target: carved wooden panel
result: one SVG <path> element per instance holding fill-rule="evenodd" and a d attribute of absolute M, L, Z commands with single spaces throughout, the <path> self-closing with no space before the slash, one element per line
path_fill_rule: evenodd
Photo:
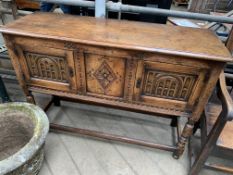
<path fill-rule="evenodd" d="M 112 96 L 117 97 L 123 97 L 124 91 L 124 87 L 125 79 L 124 81 L 126 60 L 123 58 L 119 58 L 100 55 L 87 53 L 85 55 L 85 66 L 86 74 L 87 92 L 102 95 Z"/>
<path fill-rule="evenodd" d="M 116 79 L 117 78 L 115 74 L 111 68 L 106 61 L 103 61 L 102 63 L 97 69 L 94 74 L 95 78 L 97 79 L 99 83 L 102 87 L 103 89 L 107 89 L 107 87 L 111 85 Z"/>
<path fill-rule="evenodd" d="M 156 62 L 139 60 L 138 64 L 134 92 L 134 100 L 142 103 L 160 108 L 163 108 L 171 110 L 176 110 L 190 112 L 192 108 L 196 103 L 199 95 L 203 87 L 205 79 L 205 75 L 207 70 L 198 68 L 193 66 L 188 66 L 181 64 L 173 64 L 161 62 Z"/>
<path fill-rule="evenodd" d="M 181 100 L 186 101 L 189 97 L 196 79 L 196 76 L 184 74 L 180 74 L 165 72 L 152 70 L 148 70 L 145 74 L 145 78 L 143 86 L 143 94 L 149 96 L 159 97 L 163 98 Z"/>
<path fill-rule="evenodd" d="M 75 64 L 74 63 L 74 51 L 70 50 L 59 49 L 50 47 L 44 47 L 36 41 L 33 41 L 34 45 L 27 43 L 15 45 L 15 51 L 17 51 L 22 69 L 22 70 L 26 84 L 29 86 L 41 87 L 64 91 L 70 91 L 76 93 L 77 88 L 76 77 L 76 72 L 74 68 Z"/>
<path fill-rule="evenodd" d="M 24 53 L 26 59 L 27 65 L 29 69 L 31 77 L 37 78 L 54 81 L 62 82 L 66 83 L 67 81 L 67 64 L 65 58 L 61 57 L 50 56 L 41 54 L 38 54 L 27 52 Z"/>

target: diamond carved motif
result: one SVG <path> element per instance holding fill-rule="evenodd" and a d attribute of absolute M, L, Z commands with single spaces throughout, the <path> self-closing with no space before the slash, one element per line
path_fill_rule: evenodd
<path fill-rule="evenodd" d="M 115 74 L 111 68 L 106 62 L 107 61 L 103 61 L 103 62 L 100 66 L 95 72 L 94 75 L 102 87 L 104 89 L 105 89 L 114 82 L 117 78 Z"/>

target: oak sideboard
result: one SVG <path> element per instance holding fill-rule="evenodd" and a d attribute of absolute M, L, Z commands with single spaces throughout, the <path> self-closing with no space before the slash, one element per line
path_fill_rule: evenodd
<path fill-rule="evenodd" d="M 211 31 L 203 29 L 197 29 L 155 24 L 114 20 L 98 19 L 91 17 L 81 17 L 69 15 L 48 13 L 34 13 L 34 14 L 23 17 L 1 28 L 10 56 L 20 84 L 26 95 L 28 102 L 35 103 L 32 92 L 36 92 L 74 99 L 85 102 L 114 107 L 127 110 L 175 117 L 179 116 L 187 118 L 187 122 L 177 142 L 176 146 L 172 147 L 157 145 L 153 146 L 163 149 L 173 151 L 176 158 L 182 155 L 188 138 L 192 135 L 193 126 L 199 119 L 204 107 L 216 84 L 219 76 L 226 62 L 232 61 L 231 55 L 222 43 Z M 134 143 L 132 139 L 117 137 L 116 140 Z M 112 138 L 111 136 L 102 134 L 104 138 Z M 77 130 L 81 133 L 86 133 L 82 130 Z"/>

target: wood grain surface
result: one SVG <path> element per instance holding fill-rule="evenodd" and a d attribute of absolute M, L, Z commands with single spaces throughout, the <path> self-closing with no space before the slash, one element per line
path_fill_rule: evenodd
<path fill-rule="evenodd" d="M 0 29 L 1 32 L 5 33 L 38 37 L 43 38 L 50 38 L 62 40 L 66 40 L 85 44 L 100 45 L 110 47 L 115 47 L 129 49 L 149 51 L 156 52 L 160 52 L 194 57 L 204 59 L 213 59 L 221 61 L 233 61 L 229 53 L 225 47 L 221 42 L 211 31 L 204 29 L 195 29 L 176 26 L 170 26 L 158 24 L 154 24 L 139 22 L 120 21 L 116 20 L 96 19 L 92 17 L 81 17 L 69 15 L 49 13 L 36 13 L 24 17 Z"/>

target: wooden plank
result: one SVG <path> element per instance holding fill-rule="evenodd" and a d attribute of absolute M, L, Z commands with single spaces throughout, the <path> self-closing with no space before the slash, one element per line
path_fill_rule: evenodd
<path fill-rule="evenodd" d="M 29 0 L 16 0 L 16 2 L 18 9 L 25 9 L 26 8 L 39 10 L 40 8 L 40 3 L 31 1 Z"/>
<path fill-rule="evenodd" d="M 233 122 L 228 122 L 225 126 L 217 142 L 217 145 L 222 148 L 228 149 L 232 151 L 233 149 L 233 133 L 232 135 L 233 131 Z"/>
<path fill-rule="evenodd" d="M 233 174 L 233 168 L 231 167 L 227 167 L 221 164 L 213 164 L 215 163 L 211 164 L 207 163 L 209 164 L 205 164 L 205 165 L 207 168 L 219 171 L 223 171 L 229 173 L 229 174 Z"/>
<path fill-rule="evenodd" d="M 173 0 L 173 2 L 175 6 L 184 5 L 188 5 L 188 1 L 186 0 Z"/>
<path fill-rule="evenodd" d="M 233 122 L 227 122 L 218 139 L 216 145 L 224 149 L 231 150 L 233 150 L 233 134 L 232 136 L 233 130 Z M 208 103 L 206 107 L 206 109 L 205 113 L 207 117 L 206 116 L 207 123 L 206 125 L 207 129 L 207 133 L 208 135 L 211 131 L 220 113 L 222 108 L 221 105 L 213 103 Z"/>
<path fill-rule="evenodd" d="M 155 173 L 153 172 L 161 172 L 161 170 L 145 156 L 144 151 L 142 151 L 146 148 L 144 148 L 132 145 L 124 145 L 117 143 L 113 143 L 113 145 L 115 149 L 127 163 L 126 165 L 130 167 L 131 167 L 135 174 L 144 174 L 151 175 Z M 127 124 L 126 128 L 133 129 L 132 133 L 136 130 L 131 126 L 136 126 L 137 128 L 137 139 L 141 138 L 146 139 L 146 134 L 141 131 L 141 130 L 138 126 L 134 124 L 134 121 L 130 119 L 130 120 L 122 122 L 123 119 L 121 117 L 113 116 L 109 116 L 108 113 L 99 113 L 96 117 L 96 112 L 94 118 L 93 113 L 88 113 L 93 122 L 97 125 L 98 129 L 104 132 L 116 133 L 121 135 L 130 136 L 126 130 L 125 132 L 125 128 L 120 124 L 124 123 Z"/>
<path fill-rule="evenodd" d="M 131 117 L 126 117 L 126 119 L 123 119 L 122 116 L 109 116 L 109 109 L 105 110 L 104 112 L 104 108 L 102 108 L 102 113 L 95 112 L 89 111 L 85 111 L 86 114 L 92 122 L 91 124 L 91 128 L 94 129 L 92 125 L 97 126 L 95 129 L 104 132 L 109 132 L 114 134 L 118 134 L 126 136 L 130 136 L 138 139 L 141 138 L 149 140 L 153 140 L 151 136 L 140 126 L 140 122 L 130 118 Z M 154 174 L 154 172 L 161 172 L 163 175 L 163 170 L 158 167 L 155 163 L 150 160 L 145 153 L 146 148 L 132 145 L 124 145 L 117 143 L 113 143 L 114 147 L 121 156 L 127 163 L 126 166 L 127 166 L 131 167 L 136 174 Z M 80 119 L 76 119 L 78 120 L 76 121 L 80 123 Z M 146 120 L 148 116 L 144 116 Z M 140 159 L 137 158 L 140 157 Z"/>
<path fill-rule="evenodd" d="M 143 161 L 145 161 L 145 163 L 149 165 L 153 164 L 155 166 L 151 166 L 151 168 L 148 168 L 149 172 L 159 172 L 162 174 L 170 174 L 172 169 L 177 169 L 176 170 L 176 174 L 186 174 L 187 172 L 185 168 L 187 161 L 182 161 L 183 159 L 176 161 L 169 155 L 172 153 L 168 153 L 162 152 L 158 150 L 144 149 L 142 148 L 143 153 L 136 153 L 130 150 L 124 150 L 126 155 L 132 153 L 131 157 L 135 155 L 134 159 L 135 158 L 137 161 L 136 156 L 144 158 Z M 166 133 L 166 137 L 164 134 L 163 129 L 164 124 L 169 124 L 165 122 L 160 121 L 162 122 L 158 122 L 159 126 L 152 128 L 152 126 L 149 126 L 144 123 L 138 126 L 139 125 L 135 123 L 131 123 L 121 122 L 121 124 L 126 131 L 129 136 L 134 137 L 138 137 L 138 133 L 141 133 L 141 136 L 150 140 L 160 140 L 161 142 L 161 138 L 166 138 L 166 142 L 167 144 L 172 142 L 172 138 L 168 136 L 169 132 Z M 139 174 L 149 174 L 143 172 L 143 169 L 138 169 Z M 171 168 L 167 168 L 168 166 L 166 162 L 170 159 L 169 163 L 170 161 L 169 167 L 172 167 Z M 132 161 L 132 166 L 137 164 L 139 162 L 137 162 Z M 138 167 L 142 167 L 139 164 Z"/>
<path fill-rule="evenodd" d="M 111 142 L 105 141 L 101 141 L 90 139 L 85 138 L 86 144 L 86 149 L 87 149 L 92 152 L 92 153 L 99 165 L 103 168 L 106 173 L 105 174 L 117 175 L 122 173 L 125 174 L 133 175 L 134 173 L 129 166 L 124 166 L 127 164 L 126 163 L 113 147 L 113 146 L 108 144 Z M 69 123 L 68 122 L 63 120 L 59 120 L 59 124 L 70 124 L 77 127 L 83 127 L 89 129 L 93 129 L 97 130 L 96 125 L 90 120 L 88 116 L 84 114 L 78 110 L 77 109 L 63 106 L 62 108 L 64 112 L 65 112 L 67 117 L 70 121 Z M 90 173 L 95 175 L 95 172 Z M 63 115 L 62 119 L 65 116 Z"/>
<path fill-rule="evenodd" d="M 73 136 L 65 134 L 58 134 L 65 144 L 69 149 L 68 149 L 76 165 L 79 167 L 81 174 L 92 174 L 95 172 L 96 175 L 107 175 L 104 168 L 103 169 L 98 159 L 98 157 L 96 157 L 89 145 L 90 143 L 95 145 L 95 140 L 90 140 L 86 138 Z M 57 119 L 54 121 L 64 124 L 72 126 L 73 125 L 69 118 L 69 117 L 64 110 L 66 111 L 66 107 L 62 107 L 57 114 L 49 115 L 56 118 Z M 82 117 L 86 117 L 85 113 L 81 112 L 83 111 L 78 111 L 79 113 L 78 114 L 84 116 Z M 69 109 L 72 110 L 72 109 L 73 108 Z"/>
<path fill-rule="evenodd" d="M 32 36 L 38 38 L 43 38 L 59 40 L 107 47 L 121 48 L 142 51 L 155 52 L 195 57 L 201 59 L 205 59 L 225 61 L 232 60 L 227 50 L 213 33 L 209 30 L 170 26 L 138 22 L 100 19 L 96 19 L 92 17 L 81 17 L 70 15 L 46 13 L 34 13 L 20 19 L 1 28 L 0 31 L 6 34 L 15 34 L 23 36 Z M 132 38 L 132 29 L 135 32 Z M 176 44 L 178 40 L 180 44 Z M 32 21 L 29 24 L 28 21 Z M 72 27 L 66 27 L 72 25 Z M 80 29 L 78 30 L 72 30 L 74 29 Z M 163 38 L 169 38 L 167 40 Z"/>
<path fill-rule="evenodd" d="M 45 153 L 45 157 L 48 163 L 48 166 L 51 167 L 52 173 L 52 174 L 57 175 L 61 174 L 62 175 L 69 175 L 71 174 L 80 175 L 80 173 L 77 168 L 73 161 L 68 153 L 67 149 L 59 137 L 59 136 L 53 133 L 50 133 L 47 138 L 46 142 Z"/>
<path fill-rule="evenodd" d="M 115 112 L 120 115 L 117 117 L 109 116 L 106 114 L 100 114 L 93 118 L 94 121 L 99 125 L 99 129 L 104 132 L 105 131 L 112 132 L 110 133 L 125 135 L 136 138 L 142 138 L 152 140 L 157 140 L 153 137 L 157 135 L 158 139 L 165 138 L 171 142 L 173 142 L 163 135 L 157 134 L 162 132 L 160 130 L 164 130 L 168 127 L 160 127 L 165 124 L 169 125 L 169 119 L 165 123 L 163 119 L 157 118 L 154 120 L 148 116 L 142 114 L 132 113 L 125 113 Z M 135 171 L 139 174 L 148 174 L 156 172 L 160 172 L 162 174 L 171 174 L 170 168 L 168 168 L 167 162 L 169 159 L 169 166 L 176 170 L 177 174 L 187 174 L 187 170 L 186 166 L 187 162 L 187 158 L 185 154 L 179 161 L 175 161 L 170 155 L 170 153 L 166 153 L 158 150 L 153 150 L 135 146 L 118 144 L 114 144 L 116 148 L 119 152 Z M 145 122 L 146 121 L 131 119 L 134 117 L 137 119 L 138 116 L 138 119 L 140 114 L 140 118 L 145 118 L 145 119 L 148 123 Z M 152 122 L 158 121 L 157 125 L 152 125 L 155 123 Z M 94 112 L 87 112 L 91 115 Z M 154 134 L 148 133 L 148 128 L 149 128 L 149 132 L 151 132 Z M 148 168 L 147 165 L 152 165 Z M 148 124 L 149 123 L 154 123 L 150 124 L 148 127 Z M 141 167 L 146 167 L 145 169 Z M 153 165 L 150 163 L 153 162 Z M 140 157 L 140 159 L 137 158 Z"/>
<path fill-rule="evenodd" d="M 53 175 L 52 171 L 50 169 L 50 167 L 49 167 L 47 162 L 46 159 L 45 159 L 41 169 L 39 175 Z"/>
<path fill-rule="evenodd" d="M 219 23 L 214 22 L 210 22 L 212 23 L 209 23 L 204 26 L 203 27 L 203 28 L 208 29 L 212 27 L 217 24 Z M 222 16 L 224 16 L 231 17 L 233 14 L 233 10 L 232 10 L 227 13 Z"/>

